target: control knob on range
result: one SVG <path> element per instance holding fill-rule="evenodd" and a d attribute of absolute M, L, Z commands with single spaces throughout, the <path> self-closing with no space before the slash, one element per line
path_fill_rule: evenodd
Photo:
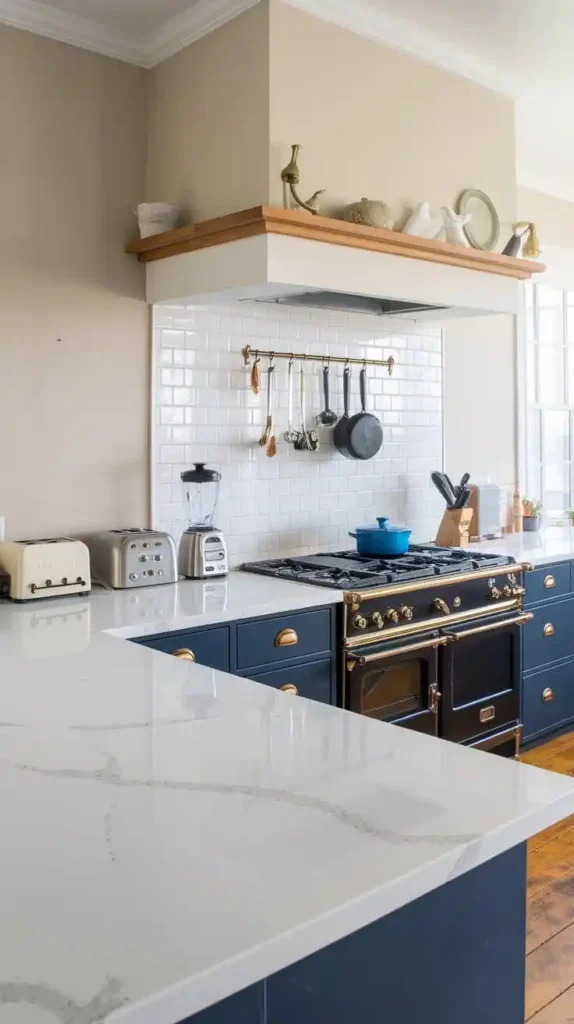
<path fill-rule="evenodd" d="M 367 619 L 362 615 L 358 614 L 353 617 L 352 623 L 353 627 L 360 630 L 363 630 L 367 628 Z"/>
<path fill-rule="evenodd" d="M 399 622 L 399 613 L 393 608 L 389 608 L 385 613 L 385 618 L 390 622 L 395 623 L 395 624 Z"/>
<path fill-rule="evenodd" d="M 406 620 L 410 622 L 413 618 L 414 613 L 414 609 L 412 606 L 403 605 L 399 609 L 400 616 Z"/>
<path fill-rule="evenodd" d="M 377 611 L 371 615 L 371 623 L 379 630 L 383 629 L 384 625 L 384 619 L 381 613 Z"/>

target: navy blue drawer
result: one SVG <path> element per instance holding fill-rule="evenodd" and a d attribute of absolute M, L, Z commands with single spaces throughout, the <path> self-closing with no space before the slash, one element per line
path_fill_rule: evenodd
<path fill-rule="evenodd" d="M 152 649 L 173 655 L 177 650 L 187 649 L 193 653 L 196 661 L 200 664 L 225 671 L 229 671 L 230 665 L 230 653 L 229 630 L 227 626 L 217 628 L 179 633 L 173 633 L 163 637 L 149 639 L 145 638 L 139 639 L 137 642 Z"/>
<path fill-rule="evenodd" d="M 283 668 L 270 671 L 249 673 L 249 678 L 276 688 L 296 687 L 298 695 L 331 704 L 332 663 L 330 658 L 321 660 L 289 668 Z M 287 692 L 294 693 L 291 689 Z"/>
<path fill-rule="evenodd" d="M 526 592 L 525 603 L 530 604 L 569 594 L 571 590 L 571 573 L 570 562 L 547 565 L 546 566 L 525 574 L 525 580 Z"/>
<path fill-rule="evenodd" d="M 563 600 L 559 600 L 534 609 L 534 618 L 525 624 L 523 635 L 523 667 L 525 671 L 574 655 L 574 597 Z"/>
<path fill-rule="evenodd" d="M 271 666 L 275 663 L 301 658 L 331 650 L 331 615 L 329 609 L 320 609 L 297 614 L 288 614 L 267 619 L 237 624 L 237 668 L 241 670 L 259 666 Z"/>
<path fill-rule="evenodd" d="M 536 735 L 565 725 L 574 719 L 574 660 L 533 674 L 525 678 L 523 684 L 523 739 L 526 740 Z"/>

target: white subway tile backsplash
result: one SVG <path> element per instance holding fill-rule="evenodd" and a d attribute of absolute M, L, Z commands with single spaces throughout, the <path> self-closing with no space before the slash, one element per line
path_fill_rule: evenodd
<path fill-rule="evenodd" d="M 223 473 L 217 520 L 226 533 L 232 565 L 250 559 L 351 547 L 348 530 L 383 513 L 414 527 L 414 539 L 427 540 L 435 535 L 440 511 L 428 478 L 431 470 L 442 465 L 442 432 L 441 333 L 437 328 L 406 324 L 404 335 L 395 323 L 386 331 L 377 318 L 257 303 L 216 307 L 157 307 L 154 313 L 154 356 L 155 368 L 153 461 L 153 523 L 174 533 L 177 540 L 186 522 L 179 474 L 193 461 L 207 461 Z M 266 359 L 260 361 L 260 392 L 254 396 L 250 386 L 251 368 L 243 368 L 241 350 L 245 344 L 286 352 L 293 348 L 310 354 L 377 359 L 393 354 L 396 361 L 392 378 L 384 367 L 368 367 L 368 409 L 382 419 L 384 444 L 376 459 L 364 463 L 346 460 L 334 449 L 330 430 L 318 428 L 321 444 L 317 453 L 297 452 L 282 439 L 287 425 L 287 362 L 275 362 L 275 432 L 278 456 L 270 460 L 258 443 L 266 413 Z M 306 363 L 307 426 L 315 425 L 316 413 L 322 408 L 321 362 Z M 331 407 L 342 412 L 342 366 L 331 365 Z M 358 367 L 351 367 L 351 412 L 360 409 Z M 295 421 L 299 420 L 297 363 Z"/>

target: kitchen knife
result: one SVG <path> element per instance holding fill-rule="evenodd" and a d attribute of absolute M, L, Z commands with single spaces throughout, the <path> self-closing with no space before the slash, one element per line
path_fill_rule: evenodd
<path fill-rule="evenodd" d="M 431 472 L 431 479 L 434 485 L 445 501 L 447 505 L 447 507 L 452 508 L 456 499 L 451 488 L 450 489 L 443 474 L 437 471 Z"/>
<path fill-rule="evenodd" d="M 455 489 L 449 477 L 444 473 L 440 473 L 444 483 L 445 489 L 449 496 L 449 502 L 452 508 L 455 504 L 457 499 L 457 494 Z"/>
<path fill-rule="evenodd" d="M 462 509 L 466 508 L 469 502 L 472 492 L 470 487 L 464 486 L 460 496 L 455 507 L 458 509 Z"/>

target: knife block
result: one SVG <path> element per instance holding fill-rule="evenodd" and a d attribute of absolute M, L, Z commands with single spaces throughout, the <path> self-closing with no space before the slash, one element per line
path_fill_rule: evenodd
<path fill-rule="evenodd" d="M 470 508 L 447 510 L 444 514 L 437 534 L 435 542 L 437 546 L 458 547 L 463 547 L 469 544 L 470 540 L 470 526 L 473 516 L 473 510 Z"/>

